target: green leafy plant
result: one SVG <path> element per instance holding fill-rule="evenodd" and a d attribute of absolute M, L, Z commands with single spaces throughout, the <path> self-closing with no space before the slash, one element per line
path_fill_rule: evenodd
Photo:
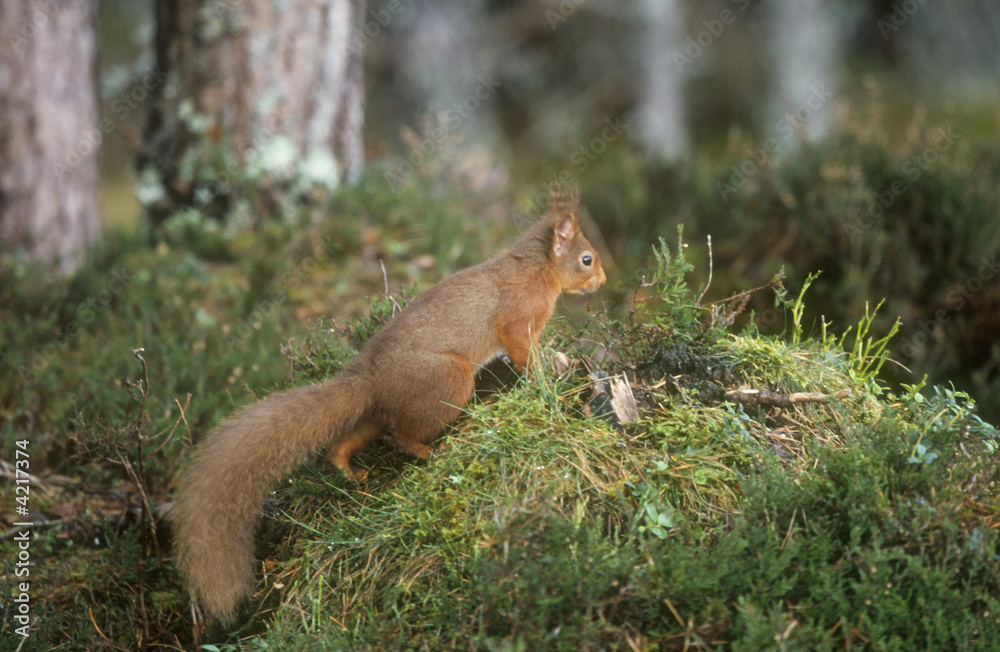
<path fill-rule="evenodd" d="M 820 274 L 819 272 L 815 272 L 809 274 L 805 280 L 795 301 L 790 304 L 792 319 L 792 329 L 791 344 L 796 345 L 801 342 L 803 333 L 802 316 L 805 309 L 804 296 L 809 287 Z"/>
<path fill-rule="evenodd" d="M 670 531 L 677 523 L 676 511 L 665 503 L 661 491 L 654 479 L 657 473 L 661 473 L 668 471 L 670 467 L 666 463 L 657 461 L 652 469 L 646 473 L 646 480 L 635 482 L 626 480 L 625 485 L 630 488 L 637 503 L 636 514 L 636 529 L 640 534 L 649 533 L 660 539 L 666 539 Z"/>

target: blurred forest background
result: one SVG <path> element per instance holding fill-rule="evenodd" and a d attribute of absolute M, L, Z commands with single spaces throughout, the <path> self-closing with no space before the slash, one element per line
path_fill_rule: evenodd
<path fill-rule="evenodd" d="M 417 271 L 432 267 L 419 253 L 436 255 L 441 270 L 477 261 L 483 252 L 457 239 L 445 251 L 429 216 L 420 224 L 426 198 L 403 192 L 409 182 L 471 198 L 467 210 L 478 219 L 516 224 L 544 208 L 544 186 L 552 179 L 576 179 L 615 269 L 608 295 L 621 300 L 648 274 L 650 245 L 684 225 L 700 284 L 709 275 L 707 236 L 712 236 L 713 296 L 721 297 L 764 284 L 781 269 L 795 292 L 811 272 L 822 272 L 810 291 L 810 323 L 844 327 L 885 297 L 877 325 L 883 334 L 901 317 L 890 380 L 913 382 L 925 374 L 974 393 L 991 419 L 1000 419 L 1000 288 L 996 255 L 1000 245 L 1000 7 L 984 0 L 938 3 L 921 0 L 632 0 L 462 1 L 302 2 L 303 24 L 284 25 L 274 39 L 301 37 L 299 56 L 332 56 L 333 48 L 305 32 L 315 16 L 345 11 L 354 23 L 339 51 L 364 58 L 355 78 L 364 113 L 347 117 L 348 151 L 336 169 L 281 139 L 287 124 L 242 127 L 253 139 L 254 160 L 204 105 L 172 104 L 184 49 L 168 35 L 186 31 L 196 45 L 252 29 L 267 2 L 169 2 L 102 0 L 96 5 L 96 54 L 101 120 L 98 134 L 75 136 L 82 154 L 98 151 L 102 227 L 153 228 L 151 239 L 184 244 L 208 259 L 240 258 L 232 236 L 293 212 L 327 215 L 335 225 L 360 220 L 330 198 L 361 179 L 363 222 L 380 220 L 379 210 L 409 220 L 393 207 L 409 201 L 411 238 L 396 248 L 417 261 Z M 43 7 L 0 29 L 16 50 L 48 15 Z M 765 299 L 751 306 L 762 331 L 780 331 L 785 321 Z M 296 64 L 264 53 L 243 60 L 280 76 Z M 171 119 L 208 144 L 186 159 Z M 306 102 L 341 92 L 319 81 L 302 92 Z M 6 250 L 24 246 L 5 226 Z M 420 241 L 439 245 L 423 252 L 413 248 Z M 81 241 L 93 241 L 93 229 L 81 229 Z"/>
<path fill-rule="evenodd" d="M 424 1 L 370 1 L 351 44 L 364 48 L 364 157 L 378 174 L 394 180 L 433 159 L 442 183 L 460 182 L 476 193 L 509 199 L 514 212 L 539 211 L 545 182 L 561 176 L 575 177 L 620 269 L 617 288 L 624 293 L 642 277 L 650 245 L 683 223 L 701 279 L 707 277 L 706 235 L 714 238 L 714 293 L 723 296 L 762 284 L 783 267 L 793 289 L 811 272 L 822 271 L 812 290 L 813 319 L 848 325 L 883 297 L 882 331 L 899 315 L 904 325 L 893 346 L 895 359 L 912 371 L 886 369 L 908 383 L 924 374 L 974 392 L 990 418 L 1000 420 L 1000 288 L 998 281 L 1000 137 L 1000 7 L 984 0 L 938 3 L 919 0 L 722 0 L 695 3 L 678 0 Z M 100 81 L 106 115 L 136 81 L 155 69 L 155 11 L 151 2 L 100 2 Z M 110 131 L 101 146 L 102 212 L 106 224 L 131 223 L 138 217 L 136 150 L 146 115 L 133 110 Z M 773 331 L 784 325 L 765 305 L 757 305 L 760 328 Z"/>

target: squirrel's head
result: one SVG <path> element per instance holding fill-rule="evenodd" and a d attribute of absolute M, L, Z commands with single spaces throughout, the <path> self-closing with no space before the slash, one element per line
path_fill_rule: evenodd
<path fill-rule="evenodd" d="M 550 187 L 549 198 L 549 218 L 553 231 L 551 258 L 555 264 L 555 270 L 559 278 L 562 292 L 577 294 L 595 291 L 605 282 L 606 278 L 598 253 L 584 235 L 579 226 L 579 195 L 577 190 L 554 184 Z"/>

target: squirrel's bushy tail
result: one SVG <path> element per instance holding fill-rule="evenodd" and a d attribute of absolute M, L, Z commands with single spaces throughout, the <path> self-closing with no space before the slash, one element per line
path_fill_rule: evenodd
<path fill-rule="evenodd" d="M 231 621 L 240 603 L 252 590 L 254 578 L 254 545 L 264 494 L 296 466 L 351 431 L 370 408 L 370 393 L 361 378 L 346 374 L 326 382 L 282 392 L 250 405 L 237 414 L 221 423 L 211 435 L 197 447 L 193 462 L 187 470 L 185 482 L 168 516 L 173 525 L 176 561 L 190 588 L 193 600 L 212 618 Z"/>

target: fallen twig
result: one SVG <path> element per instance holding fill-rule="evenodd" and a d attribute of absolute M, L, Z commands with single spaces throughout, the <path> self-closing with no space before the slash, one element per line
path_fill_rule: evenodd
<path fill-rule="evenodd" d="M 833 399 L 846 399 L 851 397 L 850 391 L 846 389 L 839 390 L 830 394 L 814 393 L 797 393 L 785 394 L 768 390 L 742 389 L 732 390 L 726 393 L 727 398 L 747 406 L 755 406 L 759 405 L 777 407 L 789 407 L 796 403 L 817 402 L 825 403 Z"/>

